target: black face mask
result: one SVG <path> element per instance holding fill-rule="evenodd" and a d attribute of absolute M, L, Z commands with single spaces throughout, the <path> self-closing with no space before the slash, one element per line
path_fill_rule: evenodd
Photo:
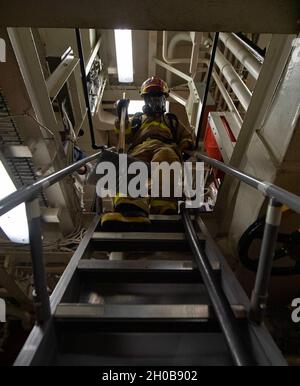
<path fill-rule="evenodd" d="M 143 111 L 144 113 L 149 115 L 158 114 L 163 114 L 166 110 L 165 106 L 166 104 L 166 100 L 165 95 L 145 95 L 144 100 L 145 100 L 145 104 L 143 107 Z"/>

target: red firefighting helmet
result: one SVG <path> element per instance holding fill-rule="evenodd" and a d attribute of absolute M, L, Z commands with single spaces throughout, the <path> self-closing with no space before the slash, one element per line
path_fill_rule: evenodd
<path fill-rule="evenodd" d="M 157 76 L 153 76 L 144 81 L 143 83 L 140 90 L 140 95 L 143 96 L 146 94 L 156 94 L 161 93 L 165 95 L 167 97 L 169 94 L 169 89 L 167 83 L 158 77 Z"/>

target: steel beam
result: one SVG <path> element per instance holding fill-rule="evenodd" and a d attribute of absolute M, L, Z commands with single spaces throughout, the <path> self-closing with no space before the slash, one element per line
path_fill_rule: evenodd
<path fill-rule="evenodd" d="M 46 82 L 47 88 L 49 95 L 52 100 L 55 99 L 58 94 L 79 62 L 79 59 L 75 58 L 70 55 L 65 58 L 58 66 L 51 75 L 47 78 Z"/>
<path fill-rule="evenodd" d="M 170 97 L 177 102 L 185 107 L 186 107 L 187 103 L 187 99 L 183 98 L 182 96 L 177 93 L 173 91 L 172 90 L 169 94 Z"/>
<path fill-rule="evenodd" d="M 262 32 L 277 33 L 295 33 L 299 32 L 300 6 L 299 0 L 249 0 L 245 1 L 235 0 L 187 0 L 183 3 L 179 0 L 144 0 L 141 6 L 140 0 L 126 0 L 122 1 L 116 0 L 88 0 L 82 7 L 82 1 L 76 0 L 46 0 L 39 4 L 33 0 L 22 2 L 15 0 L 8 1 L 0 0 L 1 11 L 0 18 L 0 24 L 9 27 L 29 26 L 33 27 L 92 28 L 124 28 L 150 30 L 209 31 L 239 32 L 240 31 L 258 33 Z"/>
<path fill-rule="evenodd" d="M 102 41 L 102 38 L 101 35 L 94 47 L 91 55 L 87 63 L 85 69 L 85 73 L 87 77 L 91 69 L 93 63 L 97 55 L 101 45 Z"/>
<path fill-rule="evenodd" d="M 173 73 L 179 77 L 187 81 L 188 82 L 193 82 L 193 81 L 192 77 L 188 75 L 177 69 L 169 64 L 162 61 L 156 58 L 154 58 L 155 63 L 159 65 L 159 66 L 164 68 L 168 71 L 172 72 Z"/>
<path fill-rule="evenodd" d="M 52 107 L 51 100 L 49 95 L 40 60 L 37 50 L 32 30 L 27 28 L 21 29 L 9 28 L 8 32 L 14 52 L 16 56 L 29 96 L 37 118 L 42 124 L 50 129 L 54 134 L 57 144 L 60 140 L 59 135 L 59 128 L 55 113 Z M 49 133 L 42 127 L 40 131 L 45 132 L 45 137 L 49 137 Z"/>

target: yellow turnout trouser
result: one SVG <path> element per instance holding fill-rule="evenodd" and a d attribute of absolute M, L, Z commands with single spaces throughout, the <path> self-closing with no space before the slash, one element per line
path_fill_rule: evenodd
<path fill-rule="evenodd" d="M 177 146 L 174 144 L 168 144 L 156 139 L 147 139 L 147 140 L 136 146 L 130 151 L 130 155 L 142 161 L 151 162 L 164 162 L 171 163 L 176 161 L 180 163 L 180 157 Z M 128 197 L 116 196 L 114 200 L 114 206 L 116 210 L 121 210 L 123 204 L 134 205 L 148 214 L 150 211 L 149 205 L 151 206 L 151 213 L 162 214 L 167 210 L 177 210 L 177 200 L 173 198 L 165 198 L 161 197 L 155 198 L 151 198 L 151 192 L 150 194 L 150 198 L 146 198 L 140 197 L 136 198 Z M 171 187 L 172 185 L 172 181 L 170 181 Z M 161 178 L 160 180 L 160 186 L 161 184 Z M 161 185 L 160 187 L 160 193 L 161 191 Z"/>

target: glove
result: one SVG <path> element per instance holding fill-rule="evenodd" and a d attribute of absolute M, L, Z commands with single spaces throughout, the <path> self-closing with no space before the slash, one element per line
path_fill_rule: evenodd
<path fill-rule="evenodd" d="M 192 144 L 186 141 L 182 141 L 184 142 L 178 147 L 180 148 L 183 161 L 185 161 L 189 159 L 192 155 L 192 153 L 191 151 L 193 148 Z"/>
<path fill-rule="evenodd" d="M 184 152 L 182 154 L 181 152 L 182 158 L 183 159 L 181 160 L 186 161 L 190 158 L 191 158 L 191 155 Z"/>
<path fill-rule="evenodd" d="M 126 109 L 126 121 L 128 118 L 128 106 L 130 102 L 130 100 L 128 99 L 121 99 L 117 101 L 116 104 L 117 115 L 120 122 L 121 117 L 121 113 L 123 108 L 125 107 Z"/>

